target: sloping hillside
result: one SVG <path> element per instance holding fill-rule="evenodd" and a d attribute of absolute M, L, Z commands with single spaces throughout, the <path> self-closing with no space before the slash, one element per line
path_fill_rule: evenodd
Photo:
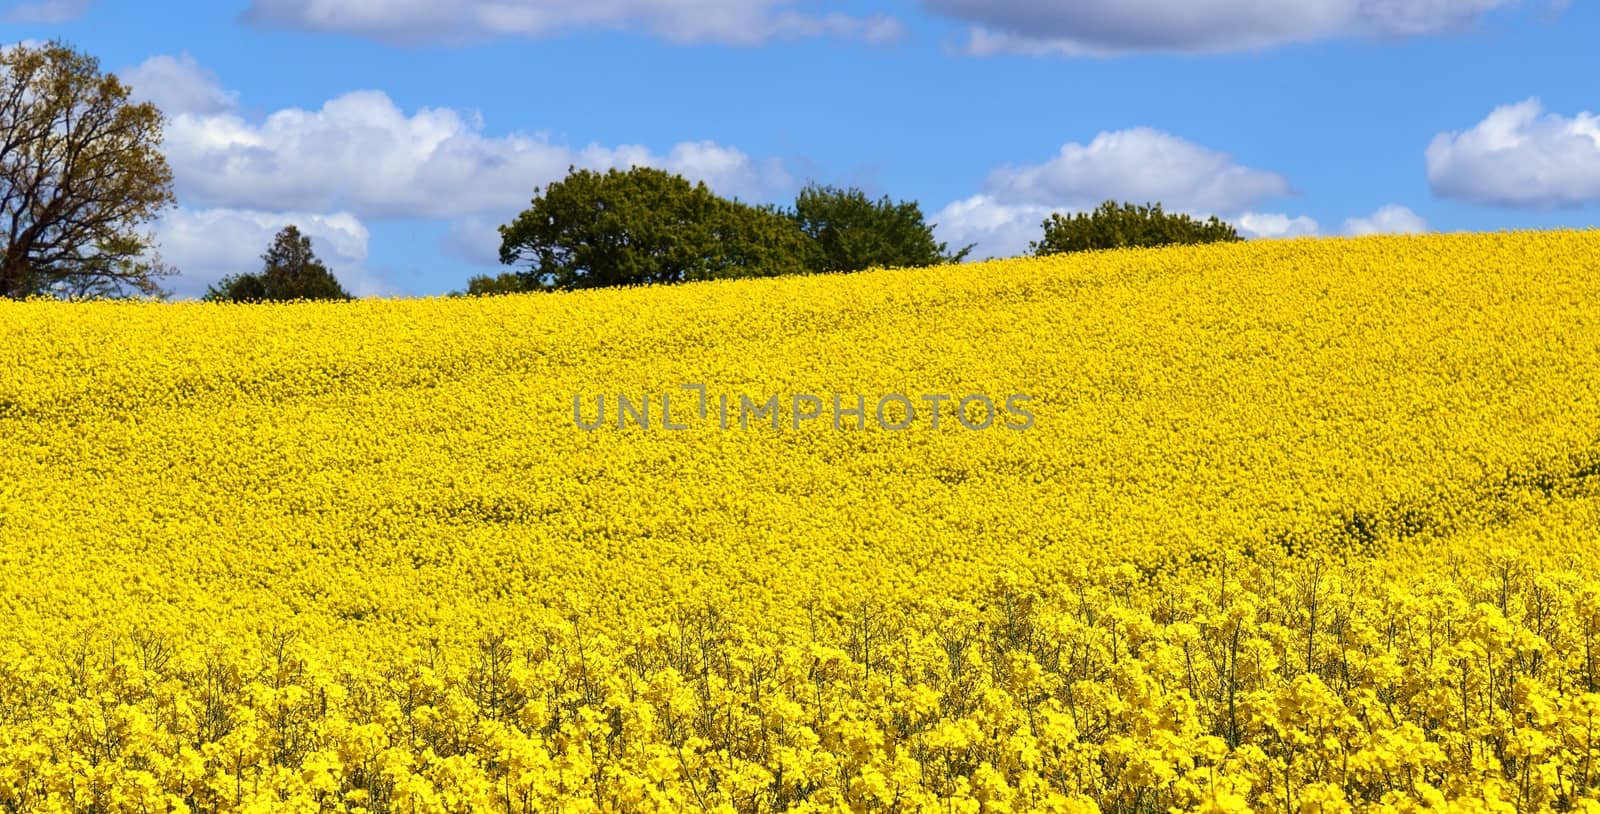
<path fill-rule="evenodd" d="M 1585 714 L 1600 713 L 1600 610 L 1595 477 L 1600 461 L 1600 231 L 1276 241 L 559 295 L 251 306 L 0 302 L 0 489 L 0 710 L 0 802 L 35 805 L 68 793 L 226 811 L 282 800 L 387 810 L 553 810 L 760 810 L 1010 804 L 1017 810 L 1138 810 L 1402 796 L 1508 797 L 1523 810 L 1594 800 L 1600 754 Z"/>

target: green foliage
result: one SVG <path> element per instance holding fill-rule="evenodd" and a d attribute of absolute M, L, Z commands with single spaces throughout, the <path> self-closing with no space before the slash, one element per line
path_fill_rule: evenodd
<path fill-rule="evenodd" d="M 480 275 L 470 278 L 466 292 L 455 292 L 455 296 L 487 296 L 522 292 L 530 290 L 527 281 L 524 276 L 514 272 L 504 272 L 497 275 Z"/>
<path fill-rule="evenodd" d="M 1030 251 L 1040 256 L 1058 253 L 1127 247 L 1150 247 L 1177 244 L 1192 244 L 1242 240 L 1232 226 L 1214 216 L 1203 222 L 1184 214 L 1163 213 L 1160 203 L 1141 206 L 1105 201 L 1092 213 L 1075 213 L 1069 218 L 1056 212 L 1043 222 L 1044 235 L 1042 240 L 1030 243 Z"/>
<path fill-rule="evenodd" d="M 971 245 L 951 255 L 934 237 L 916 202 L 870 201 L 861 190 L 809 185 L 798 195 L 793 211 L 718 198 L 704 185 L 658 169 L 637 167 L 604 172 L 569 169 L 569 176 L 536 193 L 529 208 L 501 229 L 501 263 L 525 266 L 518 272 L 469 279 L 467 295 L 482 295 L 523 291 L 648 284 L 828 271 L 856 271 L 873 267 L 916 267 L 961 261 L 971 250 Z"/>
<path fill-rule="evenodd" d="M 527 290 L 574 289 L 797 273 L 805 270 L 806 239 L 785 216 L 769 207 L 756 207 L 716 197 L 703 183 L 691 184 L 686 178 L 653 168 L 637 167 L 625 171 L 612 169 L 603 174 L 589 170 L 570 170 L 566 179 L 549 184 L 512 223 L 500 227 L 502 264 L 527 266 L 518 274 Z M 505 284 L 494 278 L 479 278 L 479 290 L 502 290 Z"/>
<path fill-rule="evenodd" d="M 156 278 L 174 272 L 150 252 L 153 237 L 138 230 L 174 201 L 171 171 L 160 149 L 164 117 L 153 104 L 130 102 L 130 90 L 114 75 L 100 73 L 98 61 L 57 41 L 36 48 L 18 45 L 0 49 L 0 297 L 21 298 L 36 295 L 72 297 L 159 295 Z"/>
<path fill-rule="evenodd" d="M 946 254 L 946 244 L 935 241 L 931 226 L 925 223 L 919 205 L 913 201 L 893 203 L 887 195 L 874 203 L 859 189 L 848 190 L 811 184 L 800 192 L 790 218 L 812 240 L 805 259 L 810 271 L 857 271 L 869 268 L 921 267 L 962 261 L 974 246 L 970 245 L 953 254 Z"/>
<path fill-rule="evenodd" d="M 331 273 L 314 255 L 309 237 L 301 234 L 295 225 L 288 225 L 276 235 L 274 241 L 262 258 L 264 262 L 263 272 L 253 274 L 231 275 L 211 286 L 203 299 L 210 301 L 229 301 L 238 302 L 304 300 L 347 300 L 352 298 Z"/>

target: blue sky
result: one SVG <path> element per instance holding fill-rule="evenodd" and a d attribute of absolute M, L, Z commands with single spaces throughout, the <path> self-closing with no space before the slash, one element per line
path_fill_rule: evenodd
<path fill-rule="evenodd" d="M 855 3 L 760 0 L 254 0 L 212 3 L 94 0 L 0 0 L 0 42 L 63 40 L 92 54 L 170 116 L 164 148 L 174 168 L 179 205 L 153 226 L 164 258 L 183 272 L 167 286 L 191 296 L 225 273 L 255 270 L 273 232 L 297 222 L 339 278 L 363 294 L 430 295 L 462 288 L 470 275 L 498 272 L 496 231 L 571 164 L 596 168 L 645 164 L 672 169 L 746 201 L 786 203 L 808 179 L 916 201 L 951 245 L 979 244 L 975 257 L 1021 254 L 1048 212 L 1085 210 L 1103 199 L 1160 200 L 1170 209 L 1225 216 L 1252 236 L 1587 226 L 1600 222 L 1600 83 L 1600 9 L 1550 0 L 909 0 Z"/>

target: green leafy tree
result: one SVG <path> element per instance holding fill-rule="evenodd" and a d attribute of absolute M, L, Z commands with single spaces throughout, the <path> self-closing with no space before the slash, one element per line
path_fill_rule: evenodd
<path fill-rule="evenodd" d="M 130 89 L 113 75 L 100 73 L 98 61 L 57 41 L 38 47 L 0 46 L 0 297 L 19 298 L 35 295 L 88 296 L 160 295 L 157 277 L 175 273 L 152 252 L 153 236 L 139 230 L 173 202 L 171 171 L 160 149 L 164 119 L 154 104 L 130 102 Z"/>
<path fill-rule="evenodd" d="M 604 173 L 569 168 L 568 176 L 545 187 L 513 222 L 501 227 L 500 260 L 507 265 L 525 265 L 517 274 L 525 290 L 574 289 L 797 273 L 805 271 L 806 238 L 775 208 L 753 206 L 717 197 L 704 185 L 658 169 L 636 166 L 628 170 L 611 169 Z M 506 282 L 499 278 L 474 278 L 484 293 L 503 290 Z"/>
<path fill-rule="evenodd" d="M 1127 247 L 1150 247 L 1177 244 L 1192 244 L 1243 240 L 1234 228 L 1214 215 L 1202 222 L 1184 214 L 1164 213 L 1160 204 L 1144 205 L 1106 201 L 1091 213 L 1075 213 L 1069 217 L 1054 213 L 1042 223 L 1044 234 L 1042 240 L 1030 242 L 1030 250 L 1040 256 L 1058 253 Z"/>
<path fill-rule="evenodd" d="M 527 282 L 517 272 L 504 272 L 496 275 L 481 275 L 470 278 L 466 292 L 453 292 L 451 296 L 485 296 L 520 292 L 529 290 Z"/>
<path fill-rule="evenodd" d="M 869 268 L 918 267 L 959 262 L 969 254 L 974 245 L 969 245 L 953 254 L 947 253 L 947 244 L 936 241 L 917 203 L 913 201 L 895 203 L 887 196 L 873 202 L 860 190 L 810 184 L 799 193 L 790 217 L 811 240 L 806 264 L 811 271 L 857 271 Z"/>
<path fill-rule="evenodd" d="M 210 287 L 204 299 L 212 301 L 231 301 L 236 302 L 302 300 L 349 300 L 351 296 L 314 254 L 309 237 L 302 234 L 292 223 L 280 231 L 263 257 L 263 272 L 228 276 Z"/>

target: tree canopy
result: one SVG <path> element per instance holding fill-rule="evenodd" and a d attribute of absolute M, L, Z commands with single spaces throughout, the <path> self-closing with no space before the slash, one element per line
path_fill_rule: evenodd
<path fill-rule="evenodd" d="M 522 267 L 516 272 L 471 277 L 465 294 L 482 295 L 528 290 L 568 289 L 831 271 L 855 271 L 875 267 L 914 267 L 961 261 L 971 251 L 971 245 L 952 254 L 935 239 L 916 202 L 872 201 L 860 190 L 810 184 L 798 194 L 793 210 L 720 198 L 700 183 L 651 167 L 598 171 L 569 169 L 569 176 L 537 191 L 529 208 L 501 229 L 500 262 Z"/>
<path fill-rule="evenodd" d="M 56 41 L 37 47 L 19 45 L 0 48 L 0 242 L 0 296 L 14 298 L 33 295 L 98 296 L 162 293 L 156 278 L 172 273 L 151 250 L 152 237 L 138 230 L 174 201 L 171 171 L 160 149 L 164 119 L 154 104 L 130 102 L 130 89 L 114 75 L 100 73 L 98 60 Z"/>
<path fill-rule="evenodd" d="M 738 276 L 766 276 L 804 271 L 805 238 L 791 222 L 772 208 L 753 206 L 716 197 L 703 182 L 694 184 L 680 176 L 647 166 L 624 170 L 571 170 L 566 178 L 549 184 L 513 222 L 501 227 L 500 260 L 507 265 L 524 264 L 518 274 L 526 290 L 565 289 L 680 282 Z M 486 277 L 469 282 L 469 290 L 503 290 L 505 282 Z"/>
<path fill-rule="evenodd" d="M 870 200 L 861 190 L 809 184 L 798 195 L 790 217 L 810 240 L 805 263 L 811 271 L 856 271 L 877 267 L 921 267 L 962 261 L 972 249 L 971 245 L 948 255 L 945 243 L 937 242 L 917 203 L 913 201 L 895 203 L 886 195 L 877 201 Z"/>
<path fill-rule="evenodd" d="M 251 302 L 255 301 L 316 300 L 346 300 L 352 297 L 314 254 L 309 237 L 301 234 L 297 227 L 291 224 L 282 229 L 262 257 L 264 263 L 263 272 L 228 276 L 210 287 L 204 299 L 211 301 Z"/>
<path fill-rule="evenodd" d="M 1040 256 L 1058 253 L 1127 247 L 1150 247 L 1174 244 L 1191 244 L 1243 240 L 1234 228 L 1213 215 L 1205 221 L 1199 221 L 1186 214 L 1163 212 L 1161 204 L 1139 205 L 1106 201 L 1091 213 L 1075 213 L 1068 217 L 1055 212 L 1042 223 L 1044 234 L 1042 240 L 1030 242 L 1030 250 Z"/>
<path fill-rule="evenodd" d="M 458 291 L 452 292 L 449 296 L 482 296 L 515 293 L 529 290 L 527 282 L 517 272 L 505 272 L 495 275 L 481 275 L 472 277 L 465 292 Z"/>

